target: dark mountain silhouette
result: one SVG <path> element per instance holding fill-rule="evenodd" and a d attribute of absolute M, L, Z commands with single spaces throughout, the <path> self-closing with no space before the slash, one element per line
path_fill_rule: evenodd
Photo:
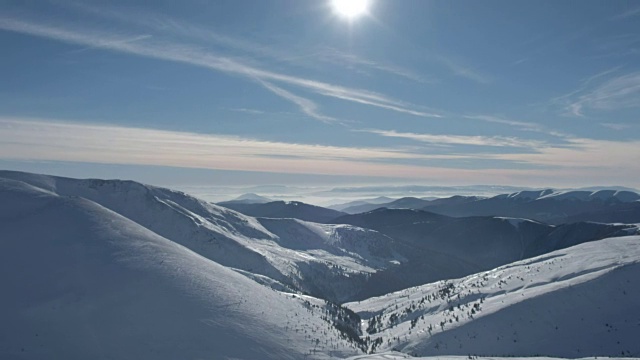
<path fill-rule="evenodd" d="M 311 222 L 324 223 L 346 214 L 342 212 L 296 201 L 275 201 L 270 203 L 256 204 L 240 203 L 232 202 L 220 203 L 218 204 L 246 215 L 255 217 L 278 218 L 293 218 Z"/>

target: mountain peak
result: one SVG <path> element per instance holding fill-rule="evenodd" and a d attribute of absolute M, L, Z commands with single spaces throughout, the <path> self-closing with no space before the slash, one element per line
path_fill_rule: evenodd
<path fill-rule="evenodd" d="M 255 193 L 245 193 L 231 200 L 221 202 L 221 204 L 226 203 L 233 203 L 254 204 L 259 204 L 271 202 L 273 201 L 272 199 L 259 195 Z"/>

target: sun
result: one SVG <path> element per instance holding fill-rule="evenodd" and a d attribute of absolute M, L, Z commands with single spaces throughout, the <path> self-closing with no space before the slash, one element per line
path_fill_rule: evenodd
<path fill-rule="evenodd" d="M 354 19 L 362 15 L 367 13 L 370 4 L 370 0 L 331 0 L 332 7 L 337 14 L 343 17 L 350 19 Z"/>

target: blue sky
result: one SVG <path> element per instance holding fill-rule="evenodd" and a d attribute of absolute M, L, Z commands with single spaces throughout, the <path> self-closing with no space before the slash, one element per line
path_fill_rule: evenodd
<path fill-rule="evenodd" d="M 632 1 L 483 1 L 371 0 L 367 14 L 350 20 L 335 13 L 330 0 L 136 1 L 0 0 L 0 167 L 81 177 L 124 177 L 159 184 L 367 184 L 371 183 L 464 185 L 479 184 L 573 187 L 602 184 L 640 187 L 640 34 L 640 3 Z"/>

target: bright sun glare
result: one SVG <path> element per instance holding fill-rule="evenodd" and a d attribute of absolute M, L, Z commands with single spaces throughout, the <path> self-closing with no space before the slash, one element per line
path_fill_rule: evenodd
<path fill-rule="evenodd" d="M 369 6 L 370 0 L 332 0 L 332 6 L 335 12 L 340 15 L 347 18 L 352 19 L 364 14 L 367 12 Z"/>

